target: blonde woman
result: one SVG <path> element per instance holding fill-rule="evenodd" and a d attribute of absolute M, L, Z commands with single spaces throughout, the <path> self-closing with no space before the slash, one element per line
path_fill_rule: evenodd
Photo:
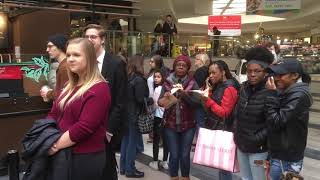
<path fill-rule="evenodd" d="M 67 60 L 68 76 L 69 80 L 64 89 L 54 103 L 51 111 L 47 117 L 56 119 L 59 128 L 63 134 L 58 140 L 49 150 L 49 155 L 53 155 L 62 149 L 72 147 L 72 163 L 71 172 L 72 180 L 83 180 L 94 179 L 96 180 L 103 179 L 103 171 L 105 163 L 105 135 L 108 118 L 108 113 L 111 101 L 109 88 L 107 83 L 101 75 L 97 66 L 96 55 L 93 44 L 89 40 L 82 38 L 70 40 L 67 47 Z"/>
<path fill-rule="evenodd" d="M 205 89 L 206 81 L 207 77 L 209 77 L 208 70 L 208 66 L 210 63 L 210 59 L 208 55 L 204 53 L 202 54 L 197 54 L 195 58 L 195 62 L 194 63 L 196 70 L 193 75 L 193 77 L 197 84 L 199 88 Z M 205 126 L 205 120 L 204 122 L 205 116 L 205 112 L 202 106 L 198 106 L 195 113 L 196 114 L 195 116 L 197 124 L 197 127 L 200 128 Z"/>

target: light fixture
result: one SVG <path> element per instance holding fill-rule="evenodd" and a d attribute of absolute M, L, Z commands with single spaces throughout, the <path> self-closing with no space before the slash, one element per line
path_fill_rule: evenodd
<path fill-rule="evenodd" d="M 254 37 L 256 39 L 258 39 L 260 37 L 259 34 L 255 34 Z"/>

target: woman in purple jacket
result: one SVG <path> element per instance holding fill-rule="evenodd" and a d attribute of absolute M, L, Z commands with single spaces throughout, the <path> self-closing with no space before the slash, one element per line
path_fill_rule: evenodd
<path fill-rule="evenodd" d="M 53 155 L 62 149 L 71 147 L 72 151 L 71 180 L 84 180 L 93 179 L 98 180 L 103 179 L 103 172 L 105 164 L 105 145 L 106 129 L 108 120 L 108 116 L 111 100 L 108 83 L 104 79 L 100 73 L 97 64 L 95 51 L 91 42 L 83 38 L 78 38 L 70 41 L 67 47 L 67 67 L 69 80 L 61 93 L 54 103 L 48 117 L 56 120 L 59 128 L 63 134 L 54 144 L 49 150 L 49 155 Z"/>
<path fill-rule="evenodd" d="M 195 98 L 194 94 L 187 91 L 192 90 L 199 89 L 197 84 L 192 77 L 187 74 L 191 66 L 191 62 L 188 56 L 181 55 L 176 58 L 173 65 L 174 72 L 169 75 L 164 84 L 163 92 L 160 98 L 164 96 L 169 96 L 171 89 L 178 86 L 184 87 L 173 94 L 178 100 L 176 104 L 165 110 L 164 117 L 165 134 L 167 141 L 168 148 L 170 153 L 169 165 L 169 169 L 170 175 L 172 180 L 176 180 L 180 178 L 178 176 L 179 164 L 181 171 L 181 180 L 189 180 L 190 166 L 190 154 L 192 142 L 194 136 L 196 123 L 195 118 L 194 110 L 196 106 L 198 106 L 199 99 Z M 159 105 L 163 106 L 160 99 Z"/>

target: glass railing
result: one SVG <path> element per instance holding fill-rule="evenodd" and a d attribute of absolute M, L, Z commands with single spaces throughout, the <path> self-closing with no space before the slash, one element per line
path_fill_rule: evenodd
<path fill-rule="evenodd" d="M 187 54 L 192 57 L 199 53 L 206 53 L 210 55 L 214 55 L 214 42 L 218 42 L 215 56 L 237 56 L 237 50 L 241 47 L 242 42 L 240 37 L 232 37 L 222 36 L 214 40 L 213 37 L 206 35 L 200 34 L 184 33 L 180 33 L 174 36 L 173 35 L 153 33 L 149 32 L 133 32 L 111 31 L 107 31 L 106 41 L 105 46 L 108 51 L 113 54 L 123 54 L 129 56 L 136 54 L 143 54 L 146 58 L 155 54 L 160 54 L 165 57 L 174 57 L 178 55 L 183 53 Z"/>

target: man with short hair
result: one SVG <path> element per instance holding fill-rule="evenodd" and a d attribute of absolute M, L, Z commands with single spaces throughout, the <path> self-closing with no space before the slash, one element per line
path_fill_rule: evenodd
<path fill-rule="evenodd" d="M 109 83 L 111 94 L 112 101 L 107 126 L 107 132 L 106 134 L 108 142 L 106 142 L 106 172 L 106 177 L 111 180 L 118 180 L 116 166 L 117 168 L 117 164 L 114 151 L 120 149 L 122 133 L 127 126 L 126 99 L 127 101 L 127 75 L 126 66 L 124 62 L 120 59 L 107 53 L 104 48 L 105 40 L 106 33 L 104 29 L 101 25 L 90 24 L 85 27 L 83 35 L 90 40 L 93 44 L 96 52 L 98 64 L 99 69 L 104 77 Z"/>
<path fill-rule="evenodd" d="M 166 52 L 169 57 L 171 56 L 171 52 L 173 44 L 173 35 L 174 37 L 177 33 L 177 29 L 175 23 L 173 23 L 171 15 L 168 15 L 167 14 L 165 23 L 163 25 L 162 33 L 166 33 L 163 36 L 165 42 L 165 46 Z M 170 44 L 170 49 L 169 47 Z"/>

